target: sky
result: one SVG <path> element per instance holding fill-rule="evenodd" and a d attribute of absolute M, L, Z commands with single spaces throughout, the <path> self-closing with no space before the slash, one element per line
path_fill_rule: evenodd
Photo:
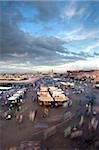
<path fill-rule="evenodd" d="M 48 72 L 52 70 L 56 72 L 64 72 L 68 70 L 82 70 L 99 69 L 99 1 L 79 0 L 80 1 L 74 0 L 65 1 L 61 0 L 56 0 L 58 1 L 53 0 L 47 1 L 40 0 L 38 1 L 0 1 L 0 73 L 7 72 L 38 72 L 36 71 L 44 72 Z"/>

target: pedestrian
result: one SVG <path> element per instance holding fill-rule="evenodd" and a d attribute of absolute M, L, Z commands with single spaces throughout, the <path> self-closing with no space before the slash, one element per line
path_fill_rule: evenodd
<path fill-rule="evenodd" d="M 48 108 L 44 108 L 44 112 L 43 117 L 45 117 L 43 118 L 48 117 L 49 109 Z"/>
<path fill-rule="evenodd" d="M 97 111 L 93 110 L 93 116 L 96 116 L 96 112 Z"/>
<path fill-rule="evenodd" d="M 29 116 L 30 121 L 32 121 L 32 123 L 35 119 L 37 111 L 30 111 Z"/>
<path fill-rule="evenodd" d="M 98 119 L 97 121 L 96 117 L 93 117 L 91 120 L 91 125 L 92 129 L 96 130 L 96 129 L 98 125 Z"/>
<path fill-rule="evenodd" d="M 34 102 L 35 101 L 34 94 L 32 97 L 32 101 Z"/>
<path fill-rule="evenodd" d="M 17 123 L 22 123 L 23 119 L 23 116 L 22 113 L 19 117 L 19 122 Z"/>
<path fill-rule="evenodd" d="M 90 105 L 86 104 L 86 110 L 88 113 L 88 106 Z"/>
<path fill-rule="evenodd" d="M 91 105 L 89 103 L 88 108 L 88 115 L 92 114 L 91 113 Z"/>
<path fill-rule="evenodd" d="M 79 126 L 82 126 L 84 122 L 84 117 L 85 116 L 81 115 L 80 122 L 79 121 Z"/>
<path fill-rule="evenodd" d="M 18 124 L 22 123 L 23 119 L 23 115 L 21 114 L 16 114 L 16 121 Z"/>

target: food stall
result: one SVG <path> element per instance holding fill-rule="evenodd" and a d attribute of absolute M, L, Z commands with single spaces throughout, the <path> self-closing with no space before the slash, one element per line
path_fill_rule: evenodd
<path fill-rule="evenodd" d="M 12 111 L 13 108 L 15 110 L 17 106 L 17 97 L 16 96 L 12 96 L 8 98 L 8 103 L 9 107 Z"/>
<path fill-rule="evenodd" d="M 63 94 L 60 94 L 54 97 L 55 103 L 56 104 L 59 106 L 60 105 L 62 105 L 69 100 L 69 98 Z"/>
<path fill-rule="evenodd" d="M 38 100 L 40 106 L 41 105 L 50 106 L 52 103 L 53 102 L 55 101 L 53 99 L 47 91 L 45 95 L 45 93 L 43 94 L 40 93 Z"/>

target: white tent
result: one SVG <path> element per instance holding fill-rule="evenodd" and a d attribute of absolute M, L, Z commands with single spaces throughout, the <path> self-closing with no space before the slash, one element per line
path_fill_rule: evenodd
<path fill-rule="evenodd" d="M 74 87 L 75 84 L 72 82 L 73 83 L 69 82 L 60 82 L 61 84 L 65 86 L 69 86 Z"/>
<path fill-rule="evenodd" d="M 53 91 L 53 95 L 52 93 L 53 97 L 55 96 L 59 96 L 64 93 L 63 91 L 57 92 L 59 91 Z"/>
<path fill-rule="evenodd" d="M 14 96 L 10 96 L 12 97 L 8 98 L 8 101 L 12 101 L 17 102 L 16 98 L 17 99 L 18 98 Z"/>
<path fill-rule="evenodd" d="M 13 96 L 17 98 L 21 95 L 19 93 L 15 93 Z"/>
<path fill-rule="evenodd" d="M 41 92 L 46 91 L 47 91 L 48 88 L 46 87 L 40 87 L 40 91 L 43 91 Z"/>
<path fill-rule="evenodd" d="M 9 90 L 13 88 L 11 87 L 4 87 L 0 86 L 0 90 Z"/>
<path fill-rule="evenodd" d="M 0 94 L 2 94 L 2 91 L 0 91 Z"/>
<path fill-rule="evenodd" d="M 47 87 L 50 88 L 51 91 L 57 90 L 59 88 L 52 86 Z"/>

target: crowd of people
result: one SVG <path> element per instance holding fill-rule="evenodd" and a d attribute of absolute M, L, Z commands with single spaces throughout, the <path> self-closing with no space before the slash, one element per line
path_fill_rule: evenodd
<path fill-rule="evenodd" d="M 13 86 L 5 90 L 2 90 L 0 93 L 0 111 L 1 109 L 0 113 L 0 117 L 3 119 L 7 119 L 6 120 L 10 119 L 15 116 L 16 112 L 20 110 L 21 109 L 21 105 L 22 105 L 24 98 L 25 100 L 26 92 L 26 87 L 24 86 L 16 85 L 18 86 Z M 21 94 L 17 93 L 20 92 L 21 92 Z"/>

